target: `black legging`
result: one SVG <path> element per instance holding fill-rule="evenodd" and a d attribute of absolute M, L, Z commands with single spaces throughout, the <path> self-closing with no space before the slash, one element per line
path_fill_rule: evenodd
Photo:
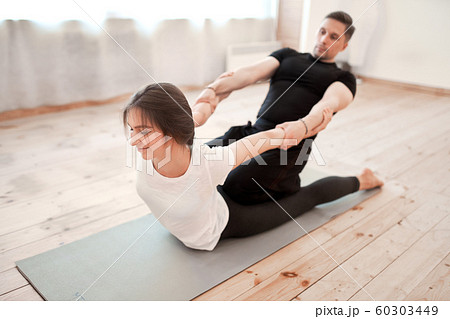
<path fill-rule="evenodd" d="M 285 212 L 272 200 L 258 204 L 252 205 L 242 205 L 232 200 L 225 192 L 222 186 L 217 186 L 218 191 L 222 195 L 226 202 L 229 210 L 229 220 L 227 225 L 221 235 L 221 239 L 232 237 L 244 237 L 257 234 L 273 228 L 291 220 L 290 214 L 294 218 L 320 204 L 332 201 L 349 194 L 358 191 L 360 185 L 357 177 L 343 177 L 331 176 L 319 180 L 305 187 L 301 187 L 299 191 L 293 194 L 276 201 L 287 211 Z M 258 188 L 259 186 L 255 183 Z"/>
<path fill-rule="evenodd" d="M 250 205 L 257 204 L 271 200 L 269 196 L 251 179 L 255 178 L 262 187 L 275 199 L 280 199 L 300 191 L 300 179 L 299 175 L 302 171 L 306 164 L 311 150 L 311 146 L 315 136 L 301 141 L 299 145 L 291 147 L 287 152 L 278 148 L 267 151 L 254 158 L 240 165 L 229 173 L 223 185 L 224 190 L 235 202 L 246 205 Z M 265 126 L 256 125 L 262 121 L 260 118 L 254 126 L 249 121 L 247 125 L 235 126 L 231 127 L 224 135 L 213 140 L 207 143 L 210 147 L 229 145 L 235 141 L 250 135 L 273 128 L 275 125 L 264 121 Z"/>

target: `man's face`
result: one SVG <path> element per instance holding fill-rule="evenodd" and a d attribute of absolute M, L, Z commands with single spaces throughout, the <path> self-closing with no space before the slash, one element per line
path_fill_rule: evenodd
<path fill-rule="evenodd" d="M 313 55 L 317 58 L 323 54 L 323 56 L 319 59 L 324 62 L 333 62 L 337 54 L 345 49 L 348 45 L 345 35 L 343 36 L 335 43 L 334 42 L 345 32 L 346 28 L 344 24 L 338 21 L 333 19 L 327 18 L 321 24 L 317 33 L 316 39 L 316 43 L 313 50 Z M 328 48 L 328 50 L 324 55 L 324 53 Z"/>

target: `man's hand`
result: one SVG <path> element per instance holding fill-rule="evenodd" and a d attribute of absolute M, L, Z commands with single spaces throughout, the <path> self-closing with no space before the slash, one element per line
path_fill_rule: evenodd
<path fill-rule="evenodd" d="M 299 120 L 295 121 L 285 122 L 276 126 L 278 128 L 282 128 L 285 132 L 285 136 L 281 145 L 280 146 L 281 149 L 286 150 L 291 147 L 300 143 L 304 139 L 315 135 L 322 130 L 326 128 L 332 117 L 332 113 L 329 108 L 325 108 L 322 113 L 323 117 L 322 121 L 319 125 L 312 129 L 308 129 L 308 131 L 306 134 L 306 128 L 303 122 Z"/>
<path fill-rule="evenodd" d="M 234 75 L 234 71 L 228 71 L 223 73 L 217 78 L 219 79 L 232 76 Z"/>
<path fill-rule="evenodd" d="M 326 128 L 332 118 L 332 112 L 329 108 L 325 108 L 323 111 L 323 119 L 321 123 L 317 126 L 311 130 L 309 130 L 307 136 L 306 134 L 305 138 L 308 138 L 315 135 Z"/>

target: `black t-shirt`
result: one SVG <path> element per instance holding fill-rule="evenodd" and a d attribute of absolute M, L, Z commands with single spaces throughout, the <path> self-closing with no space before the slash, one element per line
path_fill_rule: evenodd
<path fill-rule="evenodd" d="M 327 88 L 335 81 L 339 81 L 345 84 L 350 90 L 354 97 L 356 92 L 356 79 L 352 73 L 339 69 L 335 63 L 326 63 L 319 60 L 311 67 L 316 59 L 310 53 L 301 53 L 289 48 L 284 48 L 274 52 L 270 55 L 276 58 L 281 64 L 271 79 L 269 91 L 258 113 L 258 117 L 266 120 L 274 124 L 278 124 L 287 121 L 293 121 L 306 116 L 312 108 L 323 96 Z M 301 76 L 301 77 L 293 86 L 292 84 Z"/>

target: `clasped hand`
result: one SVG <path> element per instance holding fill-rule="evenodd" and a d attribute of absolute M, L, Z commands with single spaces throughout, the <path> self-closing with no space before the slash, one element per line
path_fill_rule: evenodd
<path fill-rule="evenodd" d="M 280 149 L 286 150 L 294 146 L 299 144 L 302 140 L 310 137 L 315 135 L 319 132 L 326 128 L 332 117 L 332 113 L 329 108 L 325 108 L 322 113 L 323 117 L 321 123 L 312 129 L 308 129 L 308 132 L 306 132 L 306 126 L 301 120 L 285 122 L 280 124 L 275 127 L 282 128 L 285 133 L 283 141 L 281 145 L 280 144 Z"/>
<path fill-rule="evenodd" d="M 206 87 L 200 94 L 195 101 L 193 108 L 194 112 L 194 121 L 196 127 L 201 126 L 209 117 L 215 110 L 219 102 L 224 99 L 228 97 L 231 93 L 231 91 L 223 93 L 216 93 L 215 89 L 211 87 Z M 234 72 L 226 72 L 221 75 L 217 78 L 220 79 L 234 76 Z"/>

